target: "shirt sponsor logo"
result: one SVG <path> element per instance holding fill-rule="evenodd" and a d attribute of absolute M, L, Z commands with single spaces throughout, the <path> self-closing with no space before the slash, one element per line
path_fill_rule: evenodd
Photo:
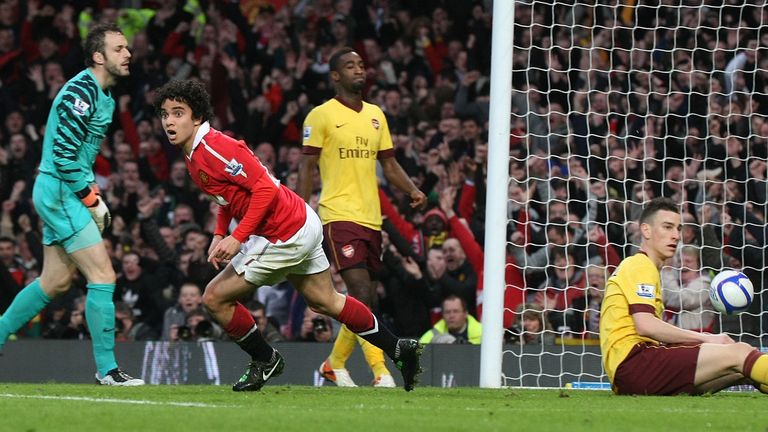
<path fill-rule="evenodd" d="M 361 149 L 357 148 L 342 148 L 344 147 L 338 149 L 340 159 L 376 159 L 377 152 L 373 150 Z"/>
<path fill-rule="evenodd" d="M 348 258 L 352 258 L 354 255 L 355 251 L 353 246 L 348 244 L 344 245 L 341 249 L 343 255 Z"/>
<path fill-rule="evenodd" d="M 637 295 L 640 297 L 647 298 L 651 298 L 651 299 L 655 298 L 655 287 L 654 285 L 646 284 L 638 284 L 637 287 Z"/>
<path fill-rule="evenodd" d="M 78 98 L 79 99 L 75 99 L 75 101 L 72 107 L 72 112 L 76 115 L 81 116 L 85 115 L 88 110 L 90 106 L 89 104 L 82 100 Z"/>
<path fill-rule="evenodd" d="M 312 127 L 310 126 L 305 126 L 303 132 L 303 138 L 304 140 L 308 140 L 309 139 L 311 135 L 311 131 Z"/>
<path fill-rule="evenodd" d="M 380 126 L 380 125 L 378 120 L 374 118 L 374 119 L 371 120 L 372 122 L 373 127 L 378 130 Z"/>

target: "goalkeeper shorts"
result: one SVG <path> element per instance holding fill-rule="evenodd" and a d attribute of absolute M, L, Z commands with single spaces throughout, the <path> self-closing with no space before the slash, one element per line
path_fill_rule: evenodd
<path fill-rule="evenodd" d="M 40 173 L 36 179 L 33 190 L 33 200 L 36 211 L 44 223 L 42 244 L 49 246 L 57 245 L 64 248 L 68 254 L 89 247 L 102 241 L 102 237 L 89 211 L 71 191 L 63 181 L 47 174 Z"/>

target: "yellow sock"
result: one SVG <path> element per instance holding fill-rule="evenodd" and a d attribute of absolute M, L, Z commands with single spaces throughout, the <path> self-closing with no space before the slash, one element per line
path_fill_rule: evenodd
<path fill-rule="evenodd" d="M 377 378 L 383 375 L 391 375 L 385 364 L 384 355 L 383 351 L 369 342 L 363 339 L 358 336 L 358 341 L 360 344 L 367 362 L 373 373 L 375 378 Z"/>
<path fill-rule="evenodd" d="M 357 335 L 348 329 L 346 325 L 342 325 L 334 344 L 333 348 L 328 358 L 331 368 L 336 369 L 340 369 L 345 367 L 345 363 L 352 353 L 357 343 Z"/>
<path fill-rule="evenodd" d="M 760 355 L 755 362 L 753 366 L 749 376 L 752 380 L 761 385 L 760 387 L 763 387 L 768 384 L 768 355 Z"/>

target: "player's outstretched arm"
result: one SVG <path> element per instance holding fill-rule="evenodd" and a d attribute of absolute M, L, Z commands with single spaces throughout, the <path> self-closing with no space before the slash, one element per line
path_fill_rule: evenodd
<path fill-rule="evenodd" d="M 730 344 L 735 343 L 727 334 L 716 334 L 698 333 L 690 330 L 682 329 L 661 320 L 651 313 L 641 312 L 632 315 L 633 320 L 638 334 L 664 343 L 707 343 Z"/>

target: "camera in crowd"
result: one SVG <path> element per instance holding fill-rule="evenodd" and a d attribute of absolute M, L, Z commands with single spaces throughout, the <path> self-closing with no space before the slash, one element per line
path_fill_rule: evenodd
<path fill-rule="evenodd" d="M 327 322 L 323 317 L 319 316 L 312 318 L 313 331 L 316 332 L 323 332 L 329 330 Z"/>
<path fill-rule="evenodd" d="M 179 340 L 186 341 L 190 341 L 194 339 L 194 335 L 192 329 L 185 325 L 183 326 L 179 326 L 177 330 L 177 336 Z"/>
<path fill-rule="evenodd" d="M 178 339 L 182 341 L 208 340 L 214 338 L 215 334 L 213 323 L 207 320 L 202 320 L 195 325 L 194 328 L 185 325 L 179 326 L 177 331 Z"/>

